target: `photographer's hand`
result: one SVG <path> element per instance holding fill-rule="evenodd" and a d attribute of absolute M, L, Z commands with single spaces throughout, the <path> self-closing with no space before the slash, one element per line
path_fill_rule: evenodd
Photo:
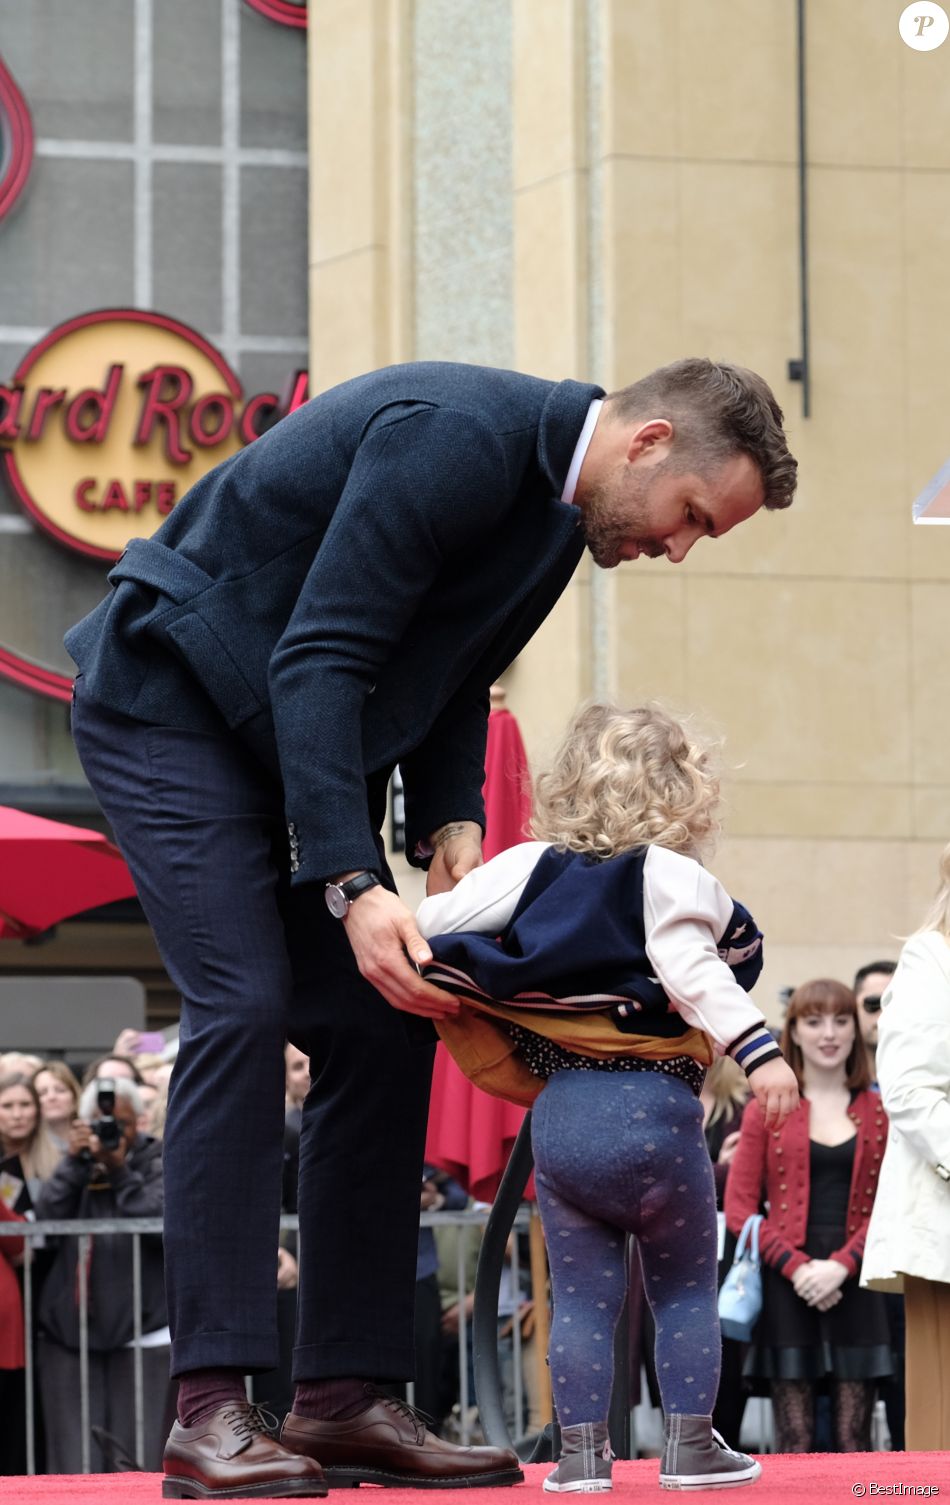
<path fill-rule="evenodd" d="M 89 1147 L 94 1160 L 108 1170 L 118 1170 L 125 1164 L 128 1148 L 128 1142 L 124 1136 L 116 1149 L 104 1149 L 98 1137 L 90 1131 Z"/>
<path fill-rule="evenodd" d="M 78 1119 L 74 1119 L 70 1126 L 67 1144 L 67 1152 L 69 1156 L 79 1159 L 83 1157 L 83 1150 L 91 1153 L 92 1133 L 88 1124 Z"/>

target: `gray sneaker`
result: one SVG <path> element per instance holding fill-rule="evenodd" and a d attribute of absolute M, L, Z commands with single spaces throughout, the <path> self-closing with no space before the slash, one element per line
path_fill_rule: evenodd
<path fill-rule="evenodd" d="M 761 1465 L 749 1456 L 729 1448 L 712 1426 L 711 1417 L 672 1414 L 665 1417 L 665 1444 L 660 1466 L 660 1486 L 669 1489 L 683 1489 L 750 1484 L 761 1475 Z"/>
<path fill-rule="evenodd" d="M 544 1479 L 543 1487 L 546 1492 L 599 1492 L 612 1490 L 611 1472 L 613 1456 L 610 1448 L 606 1423 L 588 1423 L 561 1428 L 561 1452 L 559 1461 L 553 1472 Z"/>

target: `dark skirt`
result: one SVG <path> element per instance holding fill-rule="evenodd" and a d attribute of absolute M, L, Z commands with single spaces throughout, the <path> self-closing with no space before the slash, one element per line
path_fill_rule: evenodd
<path fill-rule="evenodd" d="M 744 1376 L 757 1380 L 790 1379 L 818 1382 L 824 1380 L 872 1380 L 888 1376 L 893 1372 L 889 1327 L 883 1294 L 859 1288 L 858 1280 L 850 1276 L 841 1287 L 842 1299 L 823 1314 L 796 1295 L 791 1281 L 762 1262 L 763 1307 L 744 1366 Z M 805 1247 L 810 1257 L 826 1259 L 842 1244 L 841 1229 L 809 1225 Z"/>

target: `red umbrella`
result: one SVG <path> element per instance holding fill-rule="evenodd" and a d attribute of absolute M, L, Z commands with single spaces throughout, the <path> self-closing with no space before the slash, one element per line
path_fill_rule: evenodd
<path fill-rule="evenodd" d="M 481 1091 L 465 1077 L 441 1043 L 437 1049 L 430 1104 L 426 1160 L 453 1175 L 477 1200 L 493 1200 L 525 1114 L 522 1108 Z M 527 757 L 515 717 L 499 704 L 504 695 L 493 689 L 488 731 L 484 793 L 486 809 L 486 834 L 483 848 L 486 860 L 507 848 L 529 838 L 527 828 L 531 807 Z M 533 1197 L 533 1181 L 526 1194 Z"/>
<path fill-rule="evenodd" d="M 20 939 L 43 931 L 60 921 L 84 910 L 135 895 L 135 886 L 119 850 L 101 833 L 31 815 L 14 808 L 0 806 L 0 937 Z"/>

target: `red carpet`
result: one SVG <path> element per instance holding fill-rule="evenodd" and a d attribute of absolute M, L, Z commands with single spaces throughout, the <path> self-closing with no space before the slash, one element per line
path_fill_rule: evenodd
<path fill-rule="evenodd" d="M 763 1476 L 741 1498 L 751 1505 L 786 1505 L 795 1500 L 811 1505 L 867 1499 L 944 1497 L 950 1501 L 950 1453 L 908 1454 L 879 1452 L 870 1454 L 769 1455 L 763 1459 Z M 93 1505 L 148 1505 L 161 1499 L 161 1483 L 158 1475 L 114 1474 L 0 1479 L 0 1499 L 7 1505 L 35 1505 L 39 1502 L 87 1502 Z M 385 1505 L 431 1505 L 452 1500 L 458 1505 L 498 1505 L 509 1496 L 541 1498 L 541 1480 L 549 1466 L 535 1464 L 526 1468 L 526 1485 L 507 1490 L 425 1491 L 386 1489 Z M 672 1501 L 674 1492 L 659 1489 L 657 1460 L 615 1463 L 613 1496 L 622 1501 Z M 689 1491 L 687 1498 L 724 1498 L 724 1490 Z M 357 1501 L 358 1495 L 331 1490 L 329 1502 Z"/>

